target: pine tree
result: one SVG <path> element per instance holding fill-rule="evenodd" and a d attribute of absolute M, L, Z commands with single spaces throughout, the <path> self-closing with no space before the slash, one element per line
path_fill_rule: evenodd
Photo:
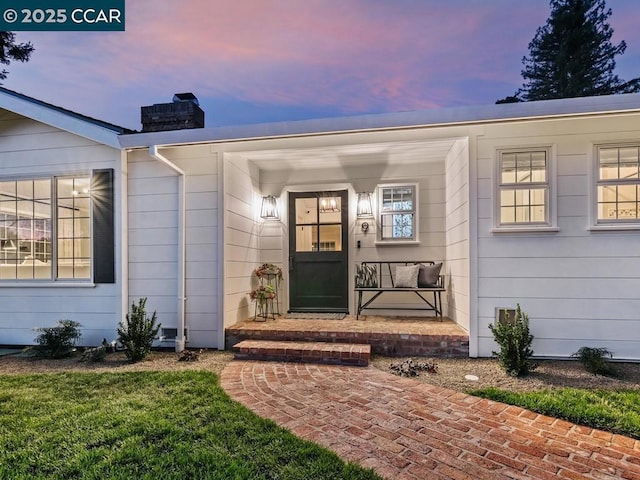
<path fill-rule="evenodd" d="M 533 39 L 529 44 L 529 56 L 522 59 L 524 67 L 521 74 L 525 82 L 520 90 L 512 97 L 506 97 L 496 103 L 504 103 L 507 99 L 527 101 L 604 95 L 636 92 L 640 91 L 640 77 L 626 82 L 613 73 L 616 65 L 615 57 L 624 53 L 626 49 L 626 42 L 622 41 L 614 46 L 611 41 L 613 30 L 607 22 L 612 13 L 606 6 L 605 0 L 550 0 L 551 13 L 545 25 L 538 28 Z"/>
<path fill-rule="evenodd" d="M 29 42 L 23 43 L 15 43 L 15 33 L 11 32 L 0 32 L 0 63 L 6 65 L 10 64 L 11 60 L 23 62 L 28 61 L 34 49 L 33 45 Z M 0 73 L 0 80 L 6 79 L 8 71 L 4 69 Z"/>

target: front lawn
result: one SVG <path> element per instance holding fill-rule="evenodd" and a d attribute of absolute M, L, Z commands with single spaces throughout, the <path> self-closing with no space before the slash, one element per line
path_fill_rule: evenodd
<path fill-rule="evenodd" d="M 553 390 L 518 392 L 502 390 L 494 388 L 483 389 L 471 391 L 470 394 L 525 408 L 546 415 L 567 420 L 571 422 L 628 436 L 633 438 L 640 439 L 640 390 L 594 390 L 567 388 Z"/>
<path fill-rule="evenodd" d="M 186 479 L 380 479 L 374 472 L 341 461 L 335 454 L 312 443 L 301 440 L 272 422 L 258 417 L 239 404 L 230 400 L 219 386 L 216 375 L 208 372 L 187 371 L 181 372 L 78 373 L 0 376 L 0 479 L 151 479 L 155 480 Z"/>

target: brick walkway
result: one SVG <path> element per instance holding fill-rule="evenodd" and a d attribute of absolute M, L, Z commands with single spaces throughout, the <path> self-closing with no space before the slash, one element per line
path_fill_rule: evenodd
<path fill-rule="evenodd" d="M 231 397 L 243 403 L 260 416 L 271 419 L 302 437 L 331 449 L 345 460 L 373 468 L 383 477 L 396 480 L 409 479 L 488 479 L 617 479 L 640 480 L 640 441 L 576 425 L 521 409 L 387 374 L 374 368 L 267 362 L 232 361 L 221 374 L 221 384 Z"/>

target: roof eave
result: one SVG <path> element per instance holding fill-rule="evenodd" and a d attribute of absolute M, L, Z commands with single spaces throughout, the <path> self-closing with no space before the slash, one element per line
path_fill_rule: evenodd
<path fill-rule="evenodd" d="M 166 146 L 205 143 L 220 143 L 292 137 L 340 134 L 371 131 L 397 130 L 401 129 L 458 126 L 468 126 L 480 124 L 548 119 L 556 118 L 640 112 L 640 93 L 596 97 L 587 97 L 520 103 L 451 108 L 331 118 L 213 128 L 125 134 L 119 137 L 122 148 L 146 148 L 151 145 Z"/>
<path fill-rule="evenodd" d="M 74 115 L 17 93 L 0 88 L 0 107 L 17 114 L 85 138 L 104 145 L 117 149 L 121 148 L 118 136 L 124 131 L 105 127 L 87 120 L 78 115 Z"/>

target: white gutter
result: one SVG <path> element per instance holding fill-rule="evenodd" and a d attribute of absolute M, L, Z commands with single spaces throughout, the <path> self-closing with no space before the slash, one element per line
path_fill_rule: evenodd
<path fill-rule="evenodd" d="M 185 226 L 186 208 L 186 177 L 185 172 L 161 154 L 159 153 L 157 144 L 149 146 L 149 155 L 155 159 L 163 163 L 179 175 L 178 180 L 178 244 L 177 261 L 178 265 L 177 300 L 178 328 L 175 344 L 176 353 L 184 350 L 186 341 L 184 333 L 186 325 L 185 314 L 186 292 L 186 230 Z"/>

